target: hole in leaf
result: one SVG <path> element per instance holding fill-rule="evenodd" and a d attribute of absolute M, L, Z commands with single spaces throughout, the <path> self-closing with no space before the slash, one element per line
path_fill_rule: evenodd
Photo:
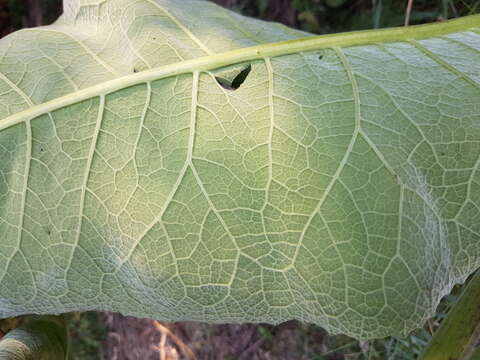
<path fill-rule="evenodd" d="M 244 83 L 250 72 L 252 68 L 250 64 L 242 70 L 230 81 L 224 78 L 220 77 L 215 77 L 217 83 L 225 89 L 230 90 L 236 90 Z"/>
<path fill-rule="evenodd" d="M 317 54 L 317 59 L 320 61 L 324 61 L 328 62 L 331 57 L 332 53 L 328 50 L 319 50 L 321 51 L 317 51 L 316 56 Z"/>
<path fill-rule="evenodd" d="M 135 67 L 133 70 L 134 73 L 137 73 L 138 71 Z"/>

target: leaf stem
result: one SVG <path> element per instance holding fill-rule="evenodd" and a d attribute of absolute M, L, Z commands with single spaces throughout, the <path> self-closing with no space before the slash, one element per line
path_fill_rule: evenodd
<path fill-rule="evenodd" d="M 430 343 L 418 360 L 439 360 L 464 359 L 469 352 L 480 324 L 480 271 L 477 271 L 470 280 L 457 302 L 450 311 L 438 330 L 434 335 Z"/>
<path fill-rule="evenodd" d="M 474 351 L 470 358 L 467 360 L 480 360 L 480 344 Z"/>
<path fill-rule="evenodd" d="M 26 320 L 24 325 L 14 329 L 7 333 L 0 342 L 0 360 L 65 360 L 67 356 L 67 335 L 64 318 L 55 316 L 33 316 Z"/>

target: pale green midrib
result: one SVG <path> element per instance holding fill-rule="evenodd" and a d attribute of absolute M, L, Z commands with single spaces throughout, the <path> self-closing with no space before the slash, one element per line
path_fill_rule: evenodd
<path fill-rule="evenodd" d="M 206 71 L 241 62 L 263 59 L 267 57 L 273 57 L 305 51 L 312 51 L 327 48 L 374 44 L 399 41 L 420 40 L 461 31 L 467 31 L 480 26 L 480 15 L 474 15 L 441 23 L 377 30 L 369 30 L 337 34 L 324 35 L 295 40 L 273 43 L 238 49 L 220 54 L 198 58 L 164 66 L 129 75 L 86 88 L 33 107 L 0 120 L 0 131 L 25 121 L 72 104 L 87 100 L 93 97 L 105 95 L 121 89 L 141 83 L 157 80 L 167 77 L 198 71 Z"/>

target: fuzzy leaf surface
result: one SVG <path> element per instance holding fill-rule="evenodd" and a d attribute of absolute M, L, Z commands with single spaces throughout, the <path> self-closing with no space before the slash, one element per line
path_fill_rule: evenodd
<path fill-rule="evenodd" d="M 53 25 L 16 32 L 0 41 L 0 319 L 30 313 L 47 314 L 101 309 L 163 320 L 195 320 L 213 322 L 280 322 L 292 319 L 315 323 L 334 333 L 344 333 L 361 339 L 408 333 L 432 315 L 440 299 L 480 265 L 480 17 L 475 16 L 436 25 L 315 37 L 278 25 L 242 17 L 203 0 L 64 0 L 64 15 Z"/>

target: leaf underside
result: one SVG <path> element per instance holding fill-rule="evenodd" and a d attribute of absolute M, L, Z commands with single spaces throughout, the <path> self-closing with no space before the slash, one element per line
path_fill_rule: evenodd
<path fill-rule="evenodd" d="M 344 44 L 336 37 L 307 38 L 306 33 L 243 17 L 201 0 L 64 0 L 64 15 L 54 25 L 16 32 L 0 41 L 0 318 L 29 313 L 47 314 L 95 309 L 166 320 L 195 320 L 213 322 L 278 322 L 293 319 L 319 324 L 331 332 L 366 338 L 409 333 L 433 313 L 441 297 L 480 265 L 480 16 L 454 22 L 422 28 L 422 36 L 393 36 L 393 31 L 352 34 Z M 293 42 L 270 45 L 260 44 L 304 38 Z"/>

